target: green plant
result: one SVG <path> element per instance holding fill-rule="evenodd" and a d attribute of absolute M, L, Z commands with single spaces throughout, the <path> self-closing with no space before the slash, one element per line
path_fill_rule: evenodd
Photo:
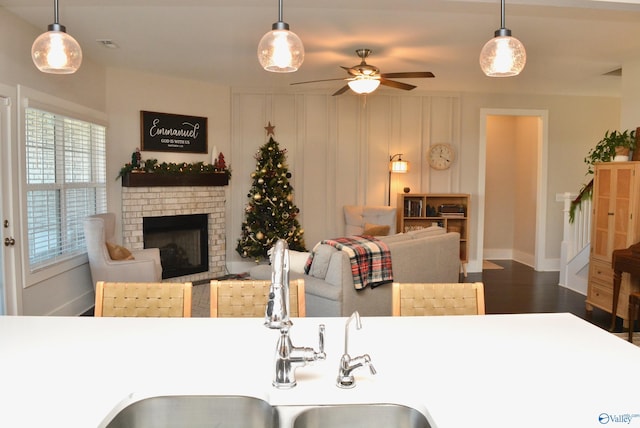
<path fill-rule="evenodd" d="M 582 200 L 588 200 L 592 198 L 593 184 L 593 179 L 583 186 L 577 197 L 571 201 L 569 215 L 569 222 L 573 223 L 575 219 L 575 215 L 576 209 L 581 207 Z"/>
<path fill-rule="evenodd" d="M 588 155 L 584 158 L 584 162 L 588 165 L 588 169 L 587 174 L 593 174 L 593 165 L 597 162 L 610 162 L 616 155 L 616 148 L 619 147 L 625 148 L 631 150 L 635 150 L 636 146 L 635 130 L 620 132 L 614 130 L 610 132 L 606 131 L 604 138 L 598 142 L 594 148 L 589 151 Z"/>
<path fill-rule="evenodd" d="M 158 159 L 148 159 L 140 163 L 136 168 L 130 163 L 126 163 L 121 169 L 116 179 L 120 178 L 127 174 L 132 172 L 151 173 L 170 175 L 203 174 L 204 173 L 222 173 L 226 174 L 228 178 L 231 178 L 231 168 L 225 164 L 222 168 L 217 165 L 206 164 L 202 162 L 192 163 L 166 163 L 168 162 L 158 163 Z"/>

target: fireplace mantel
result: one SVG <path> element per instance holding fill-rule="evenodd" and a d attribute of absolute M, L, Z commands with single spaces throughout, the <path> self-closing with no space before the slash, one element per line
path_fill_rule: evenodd
<path fill-rule="evenodd" d="M 127 173 L 122 178 L 122 187 L 155 187 L 178 186 L 226 186 L 229 182 L 227 174 L 223 172 L 204 173 L 196 174 L 165 174 L 140 172 L 141 173 Z"/>

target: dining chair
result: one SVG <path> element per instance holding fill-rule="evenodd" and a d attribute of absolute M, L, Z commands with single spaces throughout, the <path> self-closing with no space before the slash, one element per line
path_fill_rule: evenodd
<path fill-rule="evenodd" d="M 192 299 L 192 282 L 178 283 L 135 283 L 98 281 L 96 285 L 96 298 L 94 316 L 99 317 L 191 317 Z"/>
<path fill-rule="evenodd" d="M 392 283 L 392 316 L 460 315 L 485 315 L 484 289 L 482 281 L 473 283 Z"/>
<path fill-rule="evenodd" d="M 210 280 L 210 317 L 264 317 L 271 284 L 271 280 Z M 290 296 L 289 317 L 306 317 L 304 279 L 290 280 L 289 292 Z"/>

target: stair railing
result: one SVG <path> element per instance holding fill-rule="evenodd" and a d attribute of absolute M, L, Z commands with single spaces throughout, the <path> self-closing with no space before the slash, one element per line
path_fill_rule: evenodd
<path fill-rule="evenodd" d="M 574 216 L 574 221 L 570 223 L 570 216 L 571 202 L 577 195 L 566 192 L 560 195 L 564 204 L 563 209 L 563 239 L 561 245 L 560 270 L 560 281 L 561 285 L 566 285 L 565 281 L 567 276 L 567 267 L 573 258 L 588 245 L 590 245 L 592 214 L 592 202 L 590 198 L 584 198 L 579 206 L 575 209 Z"/>

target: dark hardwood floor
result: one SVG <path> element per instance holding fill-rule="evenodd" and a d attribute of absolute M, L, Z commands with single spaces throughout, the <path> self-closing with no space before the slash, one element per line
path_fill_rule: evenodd
<path fill-rule="evenodd" d="M 570 312 L 602 328 L 608 329 L 610 324 L 610 314 L 596 308 L 588 315 L 585 309 L 585 296 L 558 285 L 559 279 L 559 272 L 538 272 L 523 264 L 510 260 L 493 260 L 492 262 L 505 268 L 485 270 L 481 273 L 469 273 L 467 278 L 461 277 L 462 282 L 483 282 L 485 293 L 485 306 L 487 314 L 531 313 Z M 622 323 L 619 318 L 616 331 L 622 331 Z"/>

